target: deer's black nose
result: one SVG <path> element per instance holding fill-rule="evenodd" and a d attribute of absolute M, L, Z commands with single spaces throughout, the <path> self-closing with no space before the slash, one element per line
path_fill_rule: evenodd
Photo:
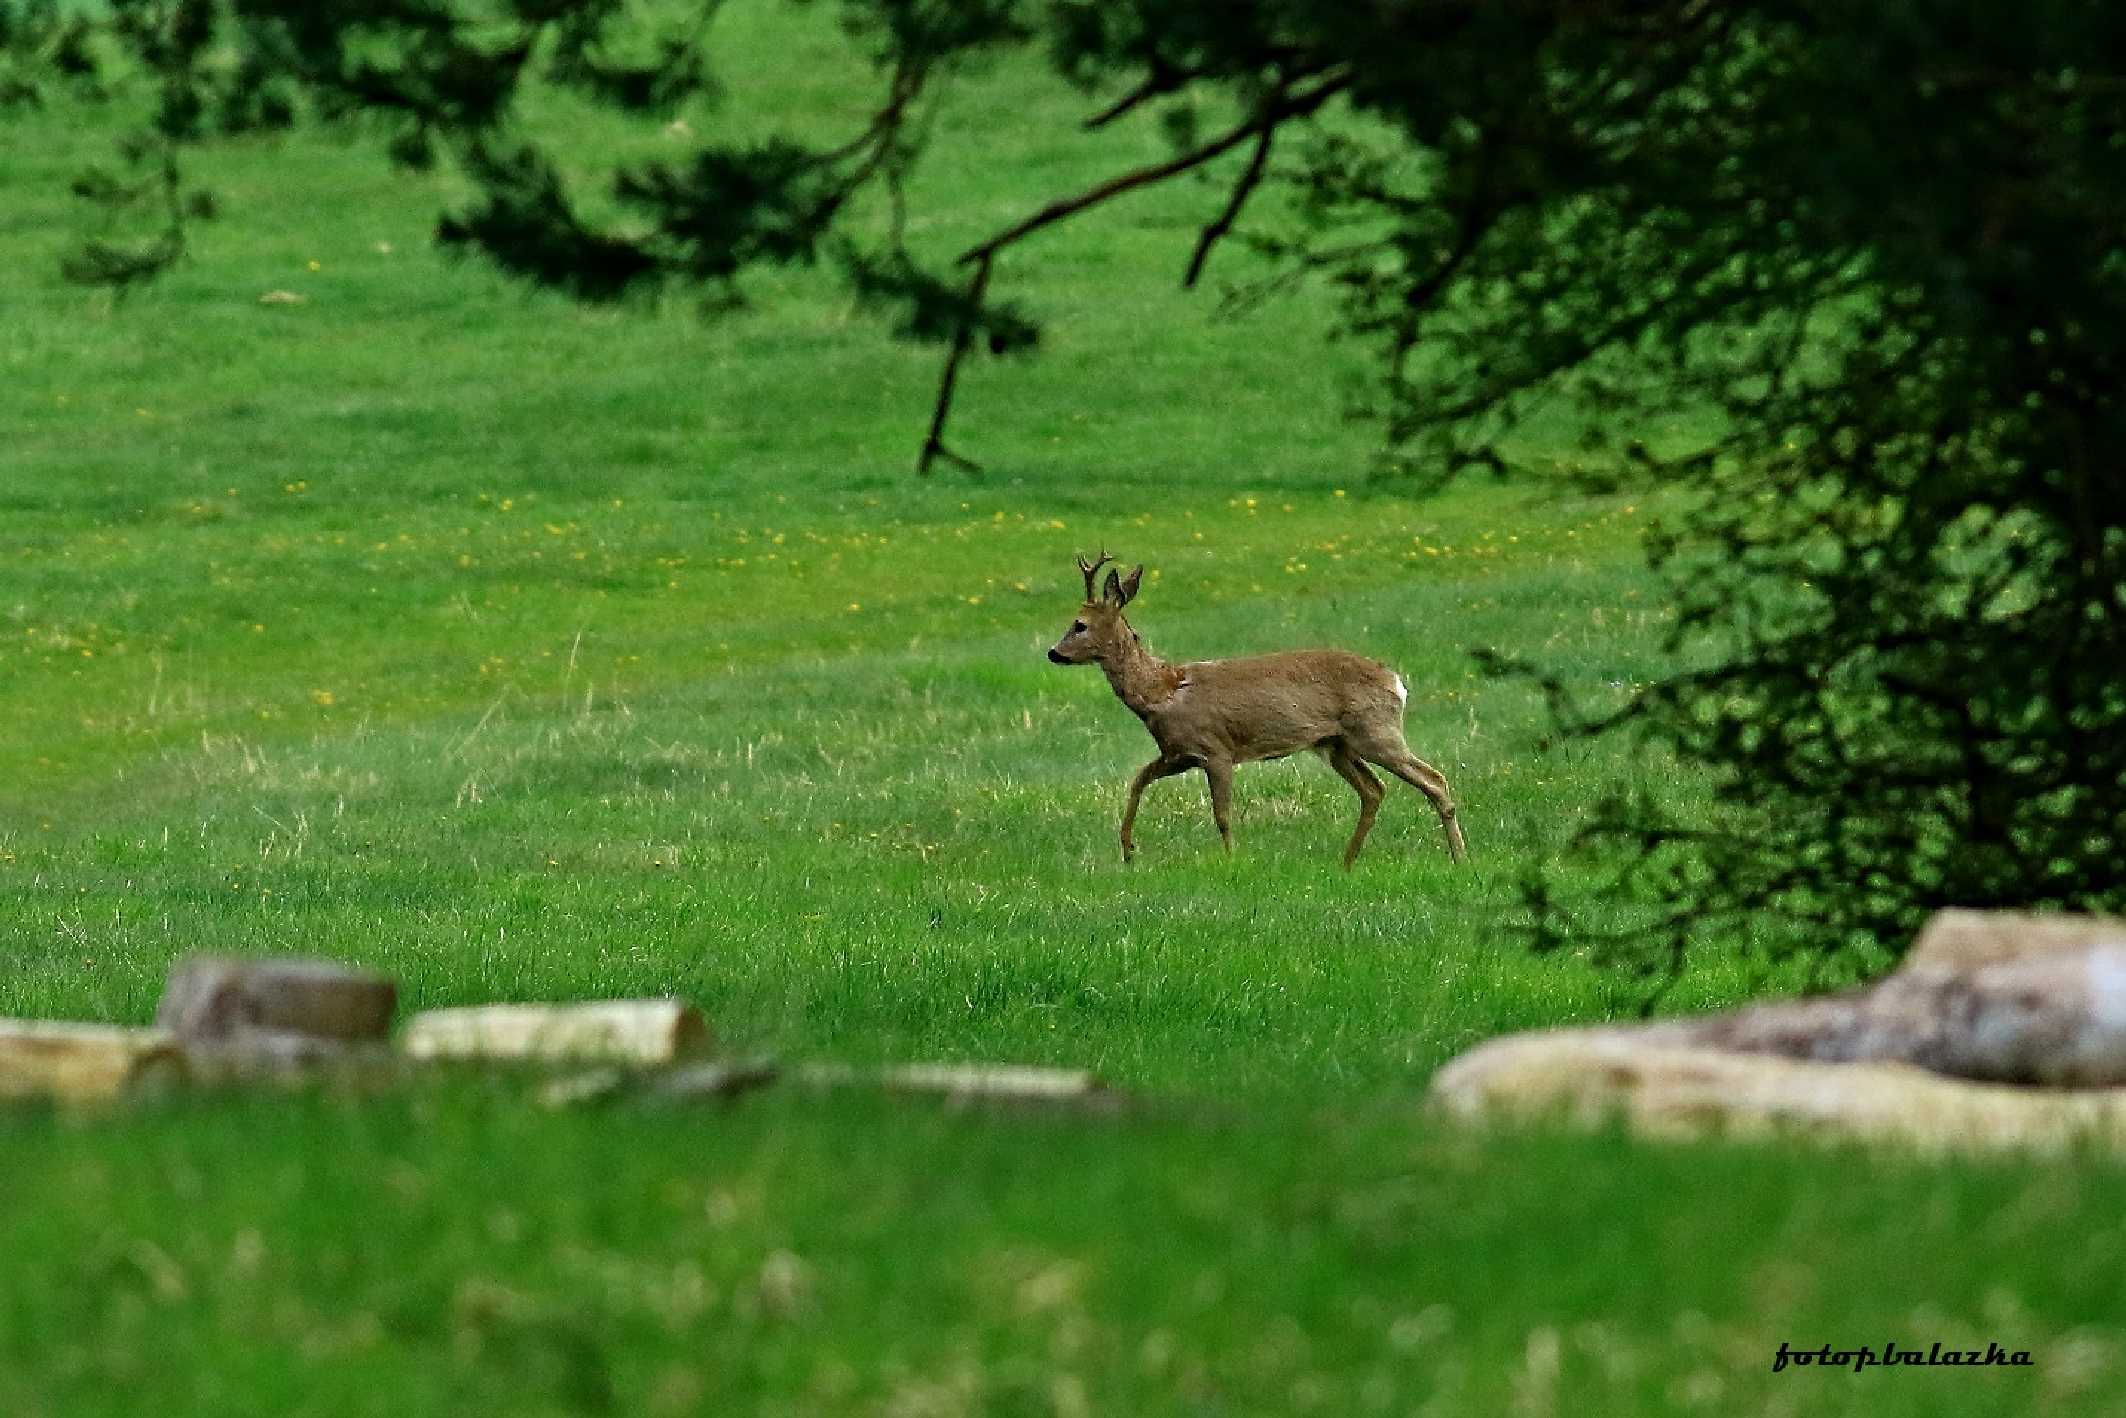
<path fill-rule="evenodd" d="M 1049 661 L 1059 664 L 1064 664 L 1068 663 L 1062 655 L 1056 649 L 1052 648 L 1047 652 Z"/>

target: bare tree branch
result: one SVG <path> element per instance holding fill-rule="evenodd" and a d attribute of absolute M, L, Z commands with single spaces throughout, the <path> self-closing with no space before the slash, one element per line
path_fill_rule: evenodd
<path fill-rule="evenodd" d="M 964 252 L 959 259 L 962 263 L 974 263 L 1036 232 L 1122 194 L 1161 182 L 1211 161 L 1265 128 L 1312 112 L 1349 87 L 1353 76 L 1343 71 L 1303 92 L 1290 93 L 1266 106 L 1264 110 L 1211 141 L 1162 162 L 1124 172 L 1069 197 L 1059 199 Z"/>
<path fill-rule="evenodd" d="M 1213 140 L 1162 162 L 1122 173 L 1070 197 L 1059 199 L 964 252 L 958 260 L 975 268 L 967 290 L 967 309 L 943 368 L 930 426 L 917 461 L 918 473 L 926 473 L 940 459 L 973 473 L 981 470 L 978 464 L 952 451 L 943 440 L 961 364 L 970 350 L 997 253 L 1023 238 L 1128 191 L 1156 184 L 1205 164 L 1256 135 L 1256 154 L 1227 208 L 1200 239 L 1190 266 L 1190 282 L 1198 274 L 1211 246 L 1230 226 L 1247 196 L 1260 181 L 1272 133 L 1281 122 L 1313 112 L 1349 86 L 1353 77 L 1346 69 L 1302 91 L 1283 90 L 1254 115 Z"/>
<path fill-rule="evenodd" d="M 1151 99 L 1179 90 L 1194 76 L 1174 68 L 1155 56 L 1152 61 L 1146 78 L 1103 110 L 1087 118 L 1082 125 L 1084 130 L 1093 131 L 1108 125 Z"/>
<path fill-rule="evenodd" d="M 1184 289 L 1195 287 L 1214 245 L 1229 231 L 1262 179 L 1277 129 L 1274 123 L 1265 123 L 1260 130 L 1259 137 L 1248 164 L 1237 181 L 1224 208 L 1203 230 L 1197 241 L 1182 282 Z"/>
<path fill-rule="evenodd" d="M 991 274 L 994 257 L 985 254 L 978 260 L 967 291 L 968 311 L 958 330 L 944 366 L 929 428 L 917 462 L 918 474 L 927 474 L 935 461 L 941 459 L 970 473 L 981 472 L 980 465 L 954 452 L 945 445 L 943 437 L 960 367 L 972 343 L 975 327 Z"/>

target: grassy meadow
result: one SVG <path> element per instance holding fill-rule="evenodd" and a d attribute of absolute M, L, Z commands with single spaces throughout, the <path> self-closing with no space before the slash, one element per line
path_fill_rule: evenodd
<path fill-rule="evenodd" d="M 910 472 L 938 365 L 802 274 L 759 280 L 750 313 L 707 324 L 686 303 L 588 311 L 438 255 L 427 237 L 452 180 L 392 172 L 371 148 L 317 132 L 223 146 L 194 160 L 226 207 L 172 276 L 117 303 L 59 281 L 58 254 L 92 227 L 65 184 L 119 133 L 113 114 L 60 107 L 7 117 L 0 212 L 0 1015 L 146 1021 L 171 959 L 198 949 L 324 954 L 393 972 L 405 1006 L 675 993 L 701 1004 L 726 1049 L 798 1059 L 1004 1059 L 1085 1066 L 1152 1101 L 1118 1117 L 1005 1114 L 776 1091 L 723 1110 L 541 1112 L 510 1081 L 467 1079 L 410 1097 L 177 1098 L 117 1114 L 0 1110 L 0 1414 L 193 1413 L 1363 1414 L 2112 1412 L 2126 1383 L 2115 1289 L 2126 1254 L 2126 1169 L 2098 1158 L 1943 1166 L 1888 1154 L 1453 1131 L 1417 1106 L 1433 1067 L 1496 1032 L 1607 1016 L 1624 992 L 1578 959 L 1528 957 L 1510 935 L 1519 885 L 1621 773 L 1704 807 L 1701 783 L 1609 750 L 1537 751 L 1545 710 L 1526 686 L 1479 679 L 1472 646 L 1541 657 L 1598 704 L 1660 670 L 1663 606 L 1635 551 L 1655 502 L 1475 483 L 1421 501 L 1368 477 L 1371 432 L 1339 416 L 1364 352 L 1329 342 L 1325 298 L 1300 292 L 1233 323 L 1175 286 L 1216 185 L 1140 194 L 1012 254 L 997 280 L 1051 322 L 1035 360 L 969 367 L 954 439 L 987 473 Z M 1410 682 L 1409 739 L 1455 786 L 1472 860 L 1450 865 L 1429 808 L 1397 783 L 1355 871 L 1336 869 L 1356 799 L 1311 756 L 1239 772 L 1234 855 L 1220 852 L 1199 775 L 1153 786 L 1125 869 L 1115 839 L 1125 785 L 1151 743 L 1097 673 L 1045 662 L 1080 594 L 1071 556 L 1103 546 L 1150 569 L 1131 618 L 1154 650 L 1183 659 L 1334 642 L 1393 663 Z M 1015 69 L 972 78 L 915 193 L 912 240 L 947 251 L 1162 142 L 1149 122 L 1108 146 L 1073 133 L 1081 101 Z M 820 15 L 752 2 L 723 16 L 732 109 L 682 116 L 702 131 L 778 111 L 836 130 L 861 123 L 871 92 Z M 2031 1348 L 2034 1369 L 1771 1374 L 1775 1348 L 1891 1341 Z M 683 151 L 684 139 L 548 107 L 584 153 Z M 1679 1008 L 1730 1003 L 1761 984 L 1740 963 L 1705 959 L 1672 997 Z"/>

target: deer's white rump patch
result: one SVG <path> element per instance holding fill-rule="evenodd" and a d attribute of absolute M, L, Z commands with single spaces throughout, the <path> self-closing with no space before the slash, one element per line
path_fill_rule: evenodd
<path fill-rule="evenodd" d="M 1398 673 L 1391 672 L 1394 690 L 1399 706 L 1407 706 L 1407 688 L 1403 677 Z"/>

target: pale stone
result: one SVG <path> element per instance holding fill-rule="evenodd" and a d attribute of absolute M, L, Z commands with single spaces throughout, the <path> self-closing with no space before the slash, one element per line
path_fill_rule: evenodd
<path fill-rule="evenodd" d="M 1907 1064 L 1812 1062 L 1647 1040 L 1628 1030 L 1586 1029 L 1511 1036 L 1480 1046 L 1449 1063 L 1434 1077 L 1430 1096 L 1450 1114 L 1470 1118 L 1500 1112 L 1525 1118 L 1560 1118 L 1586 1126 L 1619 1117 L 1635 1129 L 1654 1136 L 1759 1135 L 1787 1130 L 1895 1141 L 1929 1150 L 2062 1149 L 2084 1142 L 2126 1144 L 2126 1089 L 2032 1090 L 1947 1078 Z"/>
<path fill-rule="evenodd" d="M 645 1072 L 608 1065 L 549 1079 L 534 1094 L 540 1105 L 556 1109 L 623 1100 L 662 1105 L 729 1100 L 777 1080 L 780 1067 L 770 1059 L 729 1060 L 705 1061 Z"/>
<path fill-rule="evenodd" d="M 628 1075 L 619 1067 L 603 1066 L 583 1072 L 570 1074 L 545 1081 L 533 1096 L 543 1108 L 562 1109 L 608 1100 L 624 1091 Z"/>
<path fill-rule="evenodd" d="M 0 1019 L 0 1099 L 52 1097 L 68 1101 L 91 1101 L 110 1098 L 144 1085 L 183 1078 L 185 1066 L 176 1038 L 166 1030 L 79 1023 Z"/>
<path fill-rule="evenodd" d="M 1495 1107 L 1576 1118 L 1618 1115 L 1648 1132 L 1753 1131 L 1784 1125 L 1943 1146 L 2061 1146 L 2077 1138 L 2126 1143 L 2126 923 L 2103 918 L 1945 911 L 1930 920 L 1902 968 L 1869 989 L 1640 1025 L 1550 1032 L 1497 1039 L 1454 1060 L 1435 1077 L 1431 1094 L 1452 1112 L 1468 1114 Z"/>
<path fill-rule="evenodd" d="M 780 1067 L 771 1058 L 699 1063 L 668 1071 L 654 1077 L 646 1089 L 648 1098 L 663 1102 L 730 1099 L 773 1082 L 780 1076 Z"/>
<path fill-rule="evenodd" d="M 961 1100 L 987 1099 L 1037 1101 L 1087 1100 L 1111 1096 L 1096 1075 L 1087 1070 L 1011 1064 L 966 1064 L 944 1063 L 888 1065 L 866 1068 L 849 1065 L 816 1063 L 799 1066 L 793 1073 L 799 1083 L 824 1087 L 868 1085 L 899 1092 L 933 1093 Z"/>
<path fill-rule="evenodd" d="M 1899 1060 L 1958 1077 L 2006 1083 L 2090 1087 L 2126 1085 L 2126 927 L 2100 918 L 2003 916 L 1955 910 L 1936 914 L 1903 967 L 1871 988 L 1813 999 L 1771 1002 L 1724 1013 L 1664 1022 L 1646 1036 L 1733 1050 L 1831 1062 Z M 2030 948 L 2017 953 L 2018 938 Z"/>
<path fill-rule="evenodd" d="M 1962 971 L 2006 961 L 2064 952 L 2079 953 L 2099 945 L 2126 949 L 2126 919 L 2093 915 L 2044 914 L 1947 909 L 1935 912 L 1915 938 L 1899 972 L 1943 970 Z"/>
<path fill-rule="evenodd" d="M 707 1026 L 698 1011 L 679 999 L 653 999 L 564 1004 L 511 1004 L 429 1010 L 413 1016 L 400 1035 L 401 1048 L 411 1057 L 425 1059 L 557 1060 L 609 1063 L 640 1067 L 661 1065 L 706 1051 L 709 1041 Z"/>
<path fill-rule="evenodd" d="M 1103 1092 L 1103 1083 L 1088 1070 L 1010 1064 L 912 1064 L 886 1067 L 882 1079 L 889 1088 L 908 1091 L 937 1092 L 959 1097 L 1040 1100 L 1081 1099 Z"/>

